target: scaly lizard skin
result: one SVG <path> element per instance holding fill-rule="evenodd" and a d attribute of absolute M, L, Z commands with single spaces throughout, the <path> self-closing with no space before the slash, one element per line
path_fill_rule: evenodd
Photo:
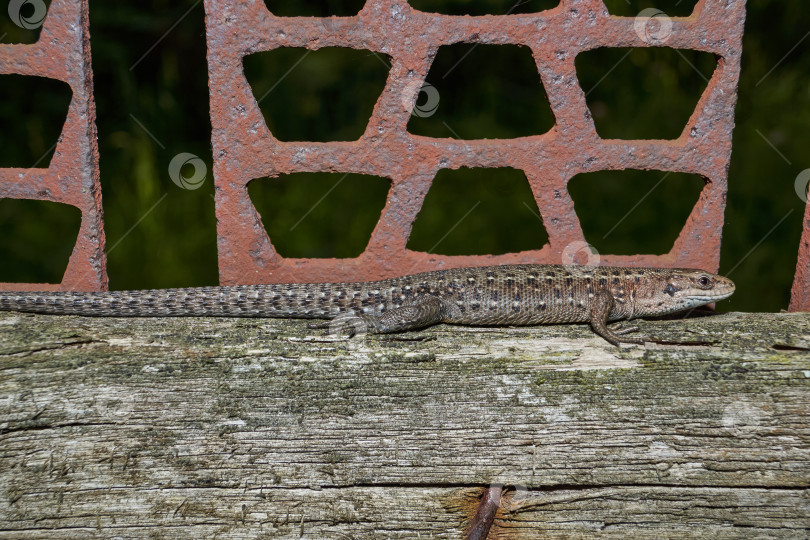
<path fill-rule="evenodd" d="M 531 325 L 561 323 L 590 323 L 594 331 L 614 345 L 624 342 L 643 343 L 643 339 L 624 337 L 639 328 L 631 327 L 616 331 L 606 325 L 610 321 L 669 314 L 725 299 L 735 291 L 734 283 L 724 277 L 692 269 L 637 268 L 537 265 L 506 265 L 502 266 L 440 270 L 373 282 L 258 285 L 86 293 L 80 292 L 0 292 L 0 310 L 54 314 L 121 317 L 212 316 L 230 317 L 336 318 L 335 322 L 310 325 L 313 329 L 331 327 L 350 332 L 392 333 L 418 329 L 439 323 L 493 326 Z"/>

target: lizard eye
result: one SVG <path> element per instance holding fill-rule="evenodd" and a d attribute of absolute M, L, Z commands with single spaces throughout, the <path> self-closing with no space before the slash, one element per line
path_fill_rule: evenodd
<path fill-rule="evenodd" d="M 712 283 L 711 279 L 709 276 L 703 275 L 697 279 L 698 285 L 702 288 L 710 288 Z"/>

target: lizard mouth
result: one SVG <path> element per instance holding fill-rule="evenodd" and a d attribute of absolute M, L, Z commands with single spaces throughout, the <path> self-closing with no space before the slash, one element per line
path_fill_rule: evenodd
<path fill-rule="evenodd" d="M 706 302 L 714 302 L 722 300 L 727 298 L 731 296 L 734 292 L 733 290 L 727 292 L 715 294 L 707 295 L 689 295 L 687 298 L 691 300 L 694 300 Z"/>

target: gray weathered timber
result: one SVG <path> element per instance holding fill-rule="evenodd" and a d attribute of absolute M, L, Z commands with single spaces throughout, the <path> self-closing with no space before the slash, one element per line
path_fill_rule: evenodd
<path fill-rule="evenodd" d="M 502 538 L 807 538 L 810 509 L 810 314 L 732 314 L 673 321 L 639 321 L 642 334 L 691 343 L 613 347 L 582 325 L 498 329 L 439 326 L 417 334 L 344 338 L 306 329 L 304 322 L 269 319 L 120 319 L 0 313 L 0 538 L 135 537 L 182 538 L 460 538 L 483 486 L 496 482 L 508 486 L 493 529 Z"/>

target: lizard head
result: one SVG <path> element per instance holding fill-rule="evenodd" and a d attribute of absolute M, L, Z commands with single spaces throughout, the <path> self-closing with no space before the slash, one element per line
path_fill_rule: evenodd
<path fill-rule="evenodd" d="M 735 284 L 728 278 L 696 269 L 674 269 L 662 272 L 659 280 L 654 280 L 652 286 L 640 297 L 636 297 L 636 307 L 639 313 L 643 312 L 648 315 L 661 315 L 690 309 L 725 299 L 732 295 L 735 290 Z"/>

